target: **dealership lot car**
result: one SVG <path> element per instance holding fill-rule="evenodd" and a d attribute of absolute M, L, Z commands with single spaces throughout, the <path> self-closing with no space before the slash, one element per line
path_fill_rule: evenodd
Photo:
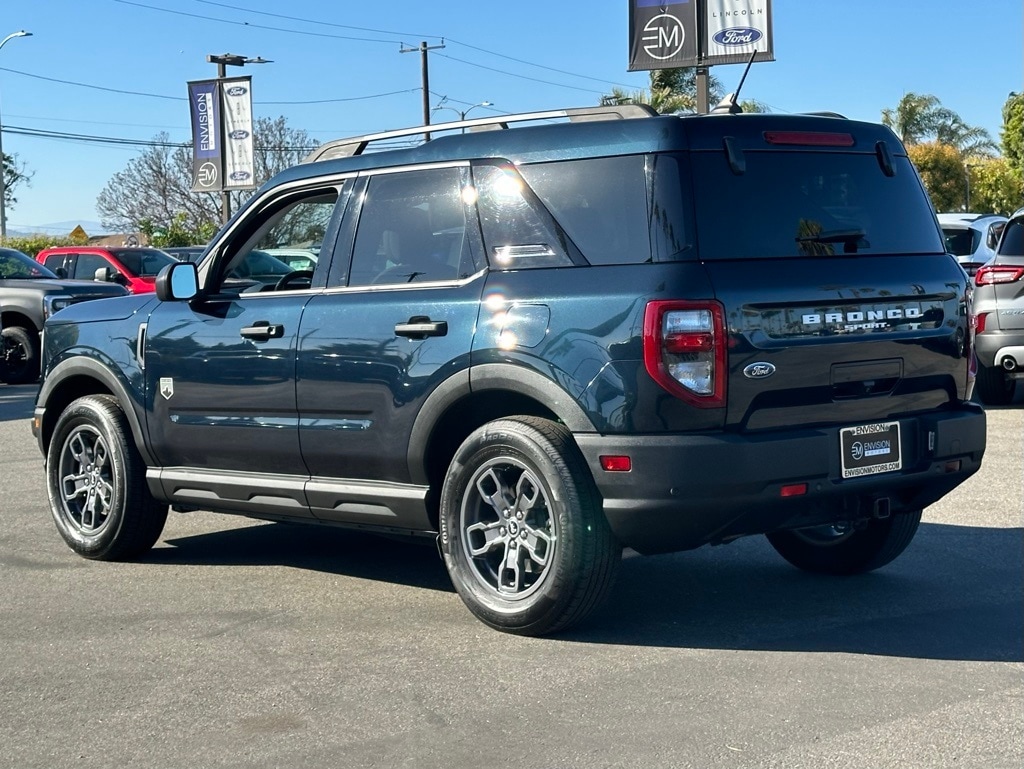
<path fill-rule="evenodd" d="M 532 636 L 559 631 L 587 617 L 610 590 L 624 545 L 643 553 L 670 552 L 762 533 L 797 568 L 828 574 L 854 574 L 884 567 L 911 543 L 923 510 L 979 469 L 985 446 L 985 412 L 972 402 L 968 277 L 945 249 L 930 203 L 899 140 L 884 126 L 810 115 L 659 116 L 640 106 L 561 110 L 431 126 L 435 139 L 416 148 L 364 153 L 375 142 L 420 135 L 423 127 L 329 142 L 261 189 L 211 244 L 202 265 L 176 262 L 158 276 L 156 295 L 67 310 L 46 325 L 46 372 L 32 424 L 43 453 L 53 519 L 69 547 L 89 559 L 137 557 L 158 539 L 169 506 L 437 538 L 452 581 L 469 610 L 493 628 Z M 316 265 L 266 282 L 238 278 L 251 254 L 320 242 Z"/>
<path fill-rule="evenodd" d="M 943 213 L 937 215 L 946 243 L 947 251 L 955 255 L 968 274 L 973 276 L 981 266 L 995 256 L 995 248 L 1007 220 L 1004 216 L 989 214 L 965 213 Z"/>
<path fill-rule="evenodd" d="M 1003 405 L 1012 402 L 1019 379 L 1024 378 L 1024 209 L 1015 213 L 1004 229 L 994 257 L 979 270 L 975 277 L 974 301 L 976 344 L 978 363 L 977 384 L 980 397 L 986 404 Z"/>
<path fill-rule="evenodd" d="M 132 293 L 148 293 L 154 290 L 155 277 L 162 268 L 172 263 L 173 258 L 161 250 L 142 247 L 112 247 L 73 246 L 69 247 L 51 247 L 40 252 L 36 259 L 59 276 L 83 280 L 99 280 L 116 283 L 125 287 Z"/>

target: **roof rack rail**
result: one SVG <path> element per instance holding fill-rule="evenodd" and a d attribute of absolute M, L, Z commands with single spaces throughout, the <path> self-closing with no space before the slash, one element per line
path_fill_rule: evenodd
<path fill-rule="evenodd" d="M 303 163 L 363 155 L 370 143 L 409 136 L 413 136 L 460 129 L 474 131 L 507 129 L 511 123 L 556 119 L 567 119 L 571 122 L 579 122 L 642 118 L 656 116 L 657 112 L 647 105 L 639 104 L 623 104 L 564 109 L 503 115 L 412 127 L 330 141 L 315 149 L 303 159 Z"/>

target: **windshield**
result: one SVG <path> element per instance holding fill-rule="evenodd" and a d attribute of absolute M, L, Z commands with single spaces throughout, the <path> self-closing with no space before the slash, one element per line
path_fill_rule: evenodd
<path fill-rule="evenodd" d="M 56 274 L 27 255 L 14 249 L 0 248 L 0 278 L 37 279 L 53 279 L 57 278 Z"/>
<path fill-rule="evenodd" d="M 811 152 L 750 152 L 744 153 L 746 170 L 738 174 L 731 170 L 724 152 L 692 152 L 694 191 L 701 255 L 705 259 L 741 259 L 853 254 L 936 254 L 945 252 L 929 203 L 907 157 L 893 157 L 896 174 L 885 176 L 875 154 Z"/>
<path fill-rule="evenodd" d="M 115 256 L 125 267 L 130 274 L 139 277 L 155 277 L 164 266 L 178 261 L 168 254 L 158 249 L 131 248 L 133 249 L 115 249 L 111 251 Z"/>
<path fill-rule="evenodd" d="M 972 254 L 977 246 L 980 239 L 980 234 L 968 229 L 950 228 L 943 227 L 943 233 L 945 240 L 946 250 L 950 253 L 957 256 L 966 256 Z"/>

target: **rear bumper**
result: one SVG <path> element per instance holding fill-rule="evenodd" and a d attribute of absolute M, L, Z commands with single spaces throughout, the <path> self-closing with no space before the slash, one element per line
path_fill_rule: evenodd
<path fill-rule="evenodd" d="M 986 442 L 985 412 L 976 404 L 964 403 L 960 408 L 901 419 L 903 468 L 899 471 L 850 479 L 841 479 L 839 427 L 775 431 L 752 435 L 711 434 L 628 436 L 575 435 L 604 500 L 604 511 L 614 533 L 624 544 L 643 553 L 672 552 L 746 535 L 871 516 L 877 500 L 888 500 L 886 508 L 894 513 L 925 508 L 942 497 L 979 469 Z M 633 463 L 630 472 L 605 472 L 599 463 L 601 455 L 629 455 Z M 782 486 L 807 483 L 806 495 L 782 497 Z"/>
<path fill-rule="evenodd" d="M 975 352 L 979 362 L 986 367 L 993 367 L 1002 366 L 1004 358 L 1008 355 L 1014 359 L 1017 367 L 1024 368 L 1024 331 L 1018 330 L 1007 332 L 996 330 L 992 330 L 975 336 Z"/>

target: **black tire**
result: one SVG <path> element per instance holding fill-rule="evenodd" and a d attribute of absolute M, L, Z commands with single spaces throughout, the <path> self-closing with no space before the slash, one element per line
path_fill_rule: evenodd
<path fill-rule="evenodd" d="M 521 416 L 490 422 L 469 435 L 452 460 L 441 496 L 441 549 L 453 584 L 471 613 L 492 628 L 522 635 L 537 636 L 563 630 L 587 617 L 609 592 L 621 560 L 621 546 L 610 532 L 590 471 L 565 427 L 540 418 Z"/>
<path fill-rule="evenodd" d="M 774 532 L 767 534 L 767 539 L 779 554 L 796 567 L 814 573 L 838 575 L 848 575 L 864 573 L 877 569 L 889 563 L 901 554 L 911 542 L 920 524 L 921 510 L 893 515 L 884 519 L 872 519 L 862 529 L 850 524 L 840 524 Z"/>
<path fill-rule="evenodd" d="M 40 374 L 40 342 L 38 333 L 33 329 L 29 329 L 19 326 L 10 326 L 2 329 L 2 345 L 3 361 L 0 365 L 0 376 L 7 384 L 23 384 L 37 381 Z"/>
<path fill-rule="evenodd" d="M 984 366 L 979 363 L 976 375 L 976 386 L 978 394 L 982 402 L 987 405 L 999 406 L 1008 405 L 1014 398 L 1016 386 L 1016 380 L 1008 376 L 1002 368 Z"/>
<path fill-rule="evenodd" d="M 159 538 L 165 524 L 168 506 L 155 500 L 146 486 L 144 464 L 135 446 L 125 414 L 114 397 L 107 395 L 91 395 L 80 398 L 69 405 L 59 417 L 47 453 L 46 478 L 51 511 L 59 533 L 71 549 L 86 558 L 111 561 L 132 559 L 149 550 Z"/>

